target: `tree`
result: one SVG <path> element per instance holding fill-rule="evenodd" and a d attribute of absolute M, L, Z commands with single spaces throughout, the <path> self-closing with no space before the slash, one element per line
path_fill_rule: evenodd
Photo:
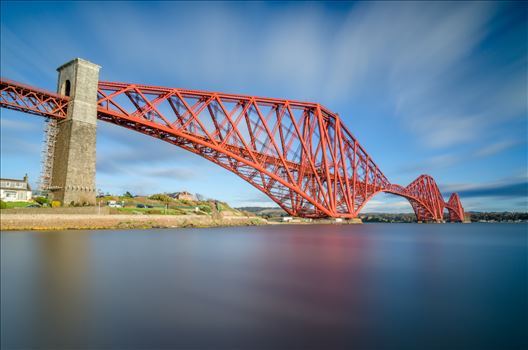
<path fill-rule="evenodd" d="M 127 190 L 123 196 L 124 197 L 129 198 L 133 198 L 134 196 L 128 191 Z"/>

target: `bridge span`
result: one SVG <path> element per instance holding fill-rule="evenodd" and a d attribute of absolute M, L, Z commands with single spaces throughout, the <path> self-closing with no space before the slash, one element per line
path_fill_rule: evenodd
<path fill-rule="evenodd" d="M 121 126 L 162 140 L 199 155 L 234 173 L 264 193 L 292 216 L 315 218 L 330 217 L 355 218 L 367 202 L 378 193 L 385 191 L 408 199 L 419 222 L 442 222 L 447 208 L 450 221 L 464 221 L 464 211 L 459 196 L 454 192 L 446 203 L 432 176 L 422 175 L 405 187 L 391 183 L 337 115 L 318 103 L 213 92 L 125 83 L 99 81 L 99 66 L 78 58 L 59 67 L 58 93 L 54 93 L 6 79 L 0 79 L 0 107 L 37 115 L 57 121 L 57 139 L 53 154 L 50 188 L 53 198 L 66 205 L 74 203 L 95 203 L 95 144 L 97 119 Z"/>

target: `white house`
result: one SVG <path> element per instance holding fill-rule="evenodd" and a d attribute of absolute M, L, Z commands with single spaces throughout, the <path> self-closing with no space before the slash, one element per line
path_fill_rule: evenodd
<path fill-rule="evenodd" d="M 0 179 L 0 199 L 7 202 L 10 201 L 30 201 L 32 197 L 31 187 L 28 182 L 28 178 L 27 173 L 22 180 L 14 179 Z"/>

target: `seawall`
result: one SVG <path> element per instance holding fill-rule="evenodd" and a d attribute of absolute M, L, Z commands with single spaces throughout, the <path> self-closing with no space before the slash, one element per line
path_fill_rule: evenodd
<path fill-rule="evenodd" d="M 214 219 L 210 216 L 200 215 L 126 215 L 82 214 L 32 214 L 4 213 L 0 213 L 0 230 L 4 231 L 11 230 L 55 230 L 78 229 L 95 229 L 160 228 L 187 227 L 209 227 L 263 225 L 269 223 L 265 220 L 257 217 L 244 217 L 236 216 Z"/>

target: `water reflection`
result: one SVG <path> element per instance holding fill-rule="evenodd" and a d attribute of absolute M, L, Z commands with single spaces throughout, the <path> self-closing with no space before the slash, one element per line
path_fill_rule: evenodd
<path fill-rule="evenodd" d="M 22 233 L 1 233 L 1 314 L 2 348 L 215 348 L 273 349 L 294 348 L 403 348 L 494 348 L 521 347 L 526 344 L 524 329 L 527 324 L 527 260 L 526 225 L 373 225 L 345 226 L 331 225 L 172 230 Z"/>

